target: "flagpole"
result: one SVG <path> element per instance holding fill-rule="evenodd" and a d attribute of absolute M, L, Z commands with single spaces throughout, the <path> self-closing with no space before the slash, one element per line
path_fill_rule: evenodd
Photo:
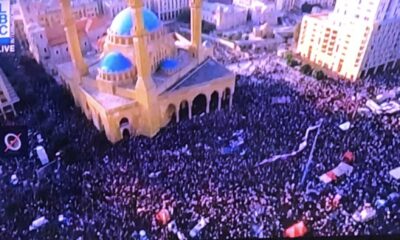
<path fill-rule="evenodd" d="M 312 161 L 313 154 L 315 150 L 316 142 L 320 133 L 320 128 L 323 122 L 323 120 L 322 118 L 319 122 L 319 124 L 316 136 L 315 136 L 312 147 L 308 160 L 305 167 L 301 181 L 301 186 L 305 185 L 304 184 L 304 182 L 308 173 L 310 165 L 311 165 Z"/>

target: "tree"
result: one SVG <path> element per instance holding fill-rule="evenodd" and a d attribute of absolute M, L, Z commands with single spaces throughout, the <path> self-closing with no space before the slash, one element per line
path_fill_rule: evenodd
<path fill-rule="evenodd" d="M 286 61 L 289 66 L 291 66 L 292 65 L 293 57 L 292 53 L 290 52 L 289 51 L 286 55 Z"/>
<path fill-rule="evenodd" d="M 290 67 L 295 67 L 300 65 L 301 64 L 297 61 L 293 59 L 290 64 Z"/>
<path fill-rule="evenodd" d="M 318 70 L 315 75 L 317 75 L 314 77 L 318 80 L 323 80 L 325 78 L 325 74 L 322 70 Z"/>
<path fill-rule="evenodd" d="M 311 13 L 313 5 L 312 5 L 307 2 L 305 2 L 301 7 L 302 12 L 305 13 Z"/>
<path fill-rule="evenodd" d="M 301 72 L 306 75 L 311 75 L 312 71 L 312 69 L 310 65 L 308 64 L 304 64 L 306 65 L 303 65 L 300 69 Z"/>

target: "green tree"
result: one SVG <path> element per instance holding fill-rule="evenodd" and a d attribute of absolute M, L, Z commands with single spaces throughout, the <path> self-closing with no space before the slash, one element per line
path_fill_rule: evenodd
<path fill-rule="evenodd" d="M 308 64 L 304 64 L 306 65 L 303 65 L 300 69 L 301 72 L 306 75 L 310 75 L 312 74 L 312 70 L 313 70 L 311 66 Z"/>
<path fill-rule="evenodd" d="M 315 75 L 317 75 L 314 77 L 318 80 L 322 80 L 325 79 L 325 74 L 322 70 L 318 70 Z"/>
<path fill-rule="evenodd" d="M 289 65 L 291 66 L 289 67 L 295 67 L 300 65 L 301 64 L 297 61 L 293 59 Z"/>
<path fill-rule="evenodd" d="M 288 52 L 286 55 L 286 61 L 289 66 L 291 66 L 293 61 L 293 56 L 291 52 Z"/>

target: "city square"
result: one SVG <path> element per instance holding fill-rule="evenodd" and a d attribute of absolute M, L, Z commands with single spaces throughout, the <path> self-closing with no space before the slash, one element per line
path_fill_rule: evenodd
<path fill-rule="evenodd" d="M 0 66 L 19 98 L 8 115 L 0 120 L 1 126 L 28 126 L 29 155 L 2 159 L 0 165 L 1 185 L 0 239 L 210 239 L 291 237 L 290 227 L 300 222 L 305 236 L 317 237 L 387 235 L 400 234 L 400 181 L 393 176 L 393 169 L 399 168 L 400 144 L 400 117 L 397 109 L 386 104 L 400 98 L 400 74 L 398 66 L 371 71 L 368 77 L 354 81 L 340 75 L 317 80 L 314 75 L 290 66 L 291 59 L 278 57 L 274 51 L 251 48 L 239 50 L 209 34 L 203 48 L 212 49 L 212 55 L 203 61 L 215 61 L 224 71 L 234 73 L 233 88 L 213 101 L 212 94 L 203 101 L 194 101 L 187 110 L 177 109 L 169 116 L 171 120 L 159 128 L 155 134 L 133 133 L 126 134 L 115 132 L 117 141 L 89 117 L 83 106 L 60 79 L 33 58 L 22 54 L 0 55 Z M 51 162 L 44 165 L 36 146 L 42 146 Z M 338 166 L 345 166 L 349 169 L 339 174 Z M 378 104 L 379 111 L 372 108 L 371 102 Z M 295 54 L 296 61 L 306 61 Z M 24 48 L 23 44 L 16 44 L 17 49 Z"/>

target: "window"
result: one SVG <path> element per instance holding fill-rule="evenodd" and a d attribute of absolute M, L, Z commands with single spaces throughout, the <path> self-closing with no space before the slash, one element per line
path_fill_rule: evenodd
<path fill-rule="evenodd" d="M 43 39 L 43 35 L 41 34 L 40 33 L 40 38 Z"/>
<path fill-rule="evenodd" d="M 47 53 L 47 48 L 44 48 L 44 52 Z"/>
<path fill-rule="evenodd" d="M 66 47 L 66 52 L 68 52 L 68 47 Z"/>
<path fill-rule="evenodd" d="M 56 52 L 57 56 L 59 53 L 58 49 Z"/>

